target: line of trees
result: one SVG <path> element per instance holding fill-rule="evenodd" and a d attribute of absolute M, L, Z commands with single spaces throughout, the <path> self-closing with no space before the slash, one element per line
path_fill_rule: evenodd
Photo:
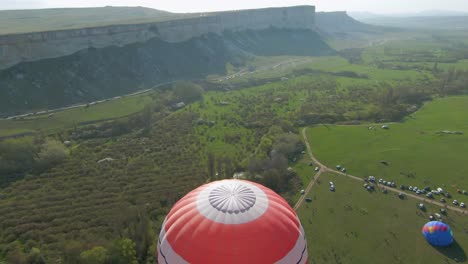
<path fill-rule="evenodd" d="M 69 151 L 63 143 L 55 139 L 50 138 L 32 137 L 24 137 L 26 138 L 9 139 L 0 142 L 0 185 L 5 185 L 29 173 L 40 173 L 57 165 L 67 158 Z"/>
<path fill-rule="evenodd" d="M 95 246 L 83 251 L 77 242 L 71 242 L 63 245 L 62 262 L 69 264 L 138 264 L 137 251 L 135 242 L 128 238 L 124 238 L 113 241 L 108 247 L 100 246 Z M 47 262 L 39 248 L 34 247 L 27 252 L 25 250 L 21 243 L 18 241 L 4 249 L 6 252 L 4 263 L 0 259 L 0 264 L 46 264 Z"/>

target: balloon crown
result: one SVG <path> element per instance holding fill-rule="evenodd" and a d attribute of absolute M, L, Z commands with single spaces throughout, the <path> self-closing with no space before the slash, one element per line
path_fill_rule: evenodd
<path fill-rule="evenodd" d="M 256 201 L 256 196 L 253 190 L 247 186 L 242 184 L 239 182 L 234 182 L 231 184 L 220 185 L 211 191 L 208 198 L 211 205 L 218 210 L 224 213 L 234 214 L 242 213 L 248 210 L 253 207 Z"/>

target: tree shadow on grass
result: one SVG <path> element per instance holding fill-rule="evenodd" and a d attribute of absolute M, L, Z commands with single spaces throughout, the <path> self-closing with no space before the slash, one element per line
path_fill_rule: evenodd
<path fill-rule="evenodd" d="M 465 262 L 467 259 L 464 249 L 460 246 L 456 240 L 455 239 L 453 243 L 451 246 L 445 247 L 432 247 L 448 258 L 452 259 L 458 262 Z"/>

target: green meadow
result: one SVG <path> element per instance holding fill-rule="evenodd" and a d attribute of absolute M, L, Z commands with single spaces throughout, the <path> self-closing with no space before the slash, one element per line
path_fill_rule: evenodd
<path fill-rule="evenodd" d="M 426 212 L 419 210 L 414 199 L 399 199 L 395 193 L 384 194 L 380 191 L 369 192 L 362 187 L 362 183 L 340 175 L 328 173 L 321 176 L 317 185 L 306 195 L 313 199 L 310 203 L 304 202 L 297 211 L 307 236 L 309 257 L 309 263 L 319 264 L 342 263 L 369 263 L 373 262 L 385 264 L 406 263 L 449 263 L 466 262 L 466 253 L 463 248 L 468 247 L 468 238 L 465 231 L 468 226 L 468 217 L 449 211 L 446 216 L 442 216 L 443 220 L 451 226 L 456 242 L 452 247 L 441 249 L 430 246 L 421 233 L 421 229 L 428 220 L 429 214 L 437 212 L 440 208 L 426 204 Z M 329 181 L 335 183 L 336 192 L 329 192 Z"/>
<path fill-rule="evenodd" d="M 58 112 L 49 117 L 49 114 L 26 117 L 22 119 L 10 120 L 0 120 L 0 136 L 6 136 L 23 133 L 47 132 L 53 132 L 64 128 L 68 128 L 86 123 L 89 123 L 113 119 L 129 115 L 140 111 L 153 99 L 147 94 L 125 97 L 117 100 L 112 100 L 98 104 L 90 105 L 87 107 L 80 107 Z"/>
<path fill-rule="evenodd" d="M 419 111 L 406 118 L 404 122 L 389 124 L 389 130 L 381 129 L 381 124 L 371 124 L 351 126 L 318 125 L 308 129 L 308 136 L 316 157 L 330 167 L 340 164 L 348 169 L 349 173 L 358 176 L 363 176 L 375 175 L 376 177 L 394 181 L 398 184 L 412 185 L 421 188 L 426 186 L 435 187 L 441 187 L 452 194 L 458 199 L 462 201 L 467 198 L 456 192 L 460 190 L 468 189 L 468 183 L 465 178 L 468 173 L 467 155 L 468 151 L 468 96 L 439 98 L 424 105 Z M 465 133 L 461 135 L 436 133 L 444 130 Z M 384 165 L 381 161 L 387 161 L 389 165 Z"/>

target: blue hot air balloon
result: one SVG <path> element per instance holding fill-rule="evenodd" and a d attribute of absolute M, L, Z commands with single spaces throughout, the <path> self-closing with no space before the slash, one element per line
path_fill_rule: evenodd
<path fill-rule="evenodd" d="M 438 221 L 431 221 L 424 225 L 423 229 L 422 227 L 422 232 L 424 236 L 429 243 L 434 246 L 443 247 L 448 246 L 452 244 L 454 240 L 453 238 L 453 234 L 451 228 L 446 224 L 442 222 Z"/>

